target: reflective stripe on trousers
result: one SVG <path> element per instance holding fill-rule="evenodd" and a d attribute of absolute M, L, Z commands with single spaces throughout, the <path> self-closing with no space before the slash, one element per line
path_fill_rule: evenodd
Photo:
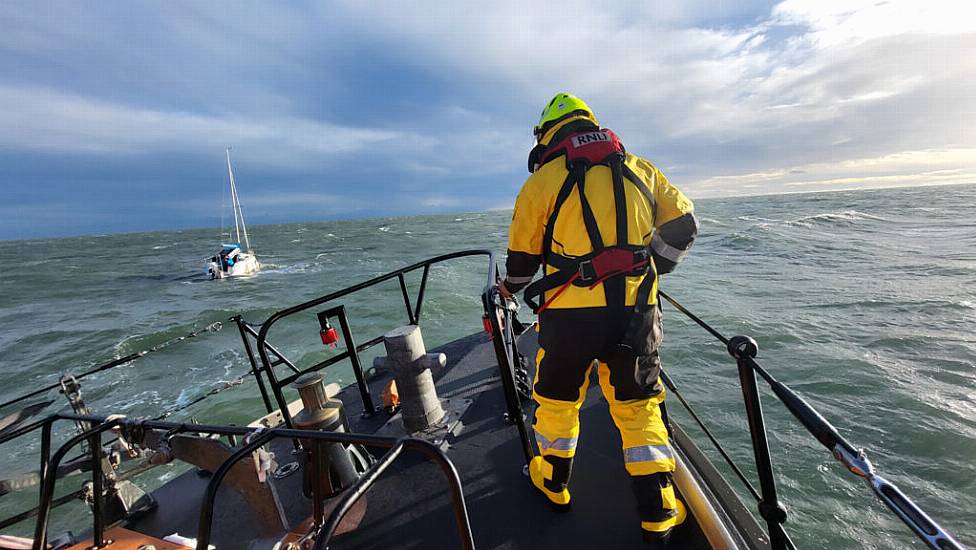
<path fill-rule="evenodd" d="M 661 460 L 674 460 L 674 455 L 673 451 L 669 445 L 646 445 L 644 446 L 632 447 L 624 449 L 624 462 L 628 464 Z"/>
<path fill-rule="evenodd" d="M 537 443 L 541 451 L 552 450 L 571 451 L 575 450 L 578 439 L 577 437 L 562 437 L 556 438 L 550 441 L 540 433 L 536 431 L 535 435 Z"/>

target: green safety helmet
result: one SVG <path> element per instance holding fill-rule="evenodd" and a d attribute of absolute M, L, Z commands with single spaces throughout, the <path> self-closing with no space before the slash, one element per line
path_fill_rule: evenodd
<path fill-rule="evenodd" d="M 555 95 L 542 111 L 538 124 L 534 127 L 533 133 L 538 141 L 546 133 L 554 124 L 571 116 L 584 116 L 590 119 L 593 123 L 598 124 L 594 114 L 584 101 L 573 95 L 565 93 L 560 93 Z"/>

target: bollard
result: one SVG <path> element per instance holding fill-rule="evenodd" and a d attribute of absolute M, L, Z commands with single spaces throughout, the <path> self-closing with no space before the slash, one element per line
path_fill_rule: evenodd
<path fill-rule="evenodd" d="M 446 364 L 446 356 L 442 353 L 428 355 L 423 341 L 420 326 L 409 325 L 392 330 L 384 335 L 384 343 L 388 356 L 374 358 L 374 367 L 391 371 L 395 377 L 400 399 L 403 422 L 407 430 L 412 433 L 426 429 L 439 422 L 444 416 L 444 411 L 437 396 L 432 376 L 431 367 L 443 368 Z"/>
<path fill-rule="evenodd" d="M 305 454 L 306 466 L 304 473 L 303 489 L 306 496 L 312 498 L 314 491 L 314 477 L 312 470 L 318 468 L 317 478 L 324 496 L 330 496 L 354 483 L 359 476 L 345 446 L 339 443 L 318 443 L 309 439 L 302 439 L 302 444 Z M 304 407 L 293 419 L 294 426 L 299 429 L 343 432 L 343 414 L 341 401 L 329 398 L 325 389 L 321 372 L 305 373 L 295 381 L 294 386 L 299 391 Z"/>

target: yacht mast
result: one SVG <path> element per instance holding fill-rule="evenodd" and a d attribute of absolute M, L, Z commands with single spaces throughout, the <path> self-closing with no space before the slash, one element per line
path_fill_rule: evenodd
<path fill-rule="evenodd" d="M 229 152 L 231 148 L 227 148 L 226 151 L 227 164 L 234 212 L 237 241 L 239 244 L 241 242 L 240 237 L 241 229 L 243 229 L 245 246 L 247 251 L 250 251 L 250 246 L 243 215 L 236 188 L 236 184 L 231 164 L 230 156 Z"/>

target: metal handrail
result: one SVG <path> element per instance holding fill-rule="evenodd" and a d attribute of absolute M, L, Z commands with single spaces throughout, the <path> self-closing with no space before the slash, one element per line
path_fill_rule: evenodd
<path fill-rule="evenodd" d="M 458 258 L 473 256 L 487 256 L 489 260 L 487 278 L 492 285 L 497 278 L 497 268 L 493 253 L 488 250 L 477 249 L 456 252 L 427 259 L 277 313 L 269 320 L 260 324 L 248 324 L 240 315 L 230 318 L 238 325 L 252 368 L 248 374 L 254 374 L 267 411 L 272 412 L 271 402 L 260 374 L 262 370 L 268 373 L 275 399 L 284 417 L 290 421 L 286 402 L 280 388 L 275 385 L 273 366 L 284 364 L 296 373 L 302 372 L 278 350 L 266 340 L 267 326 L 284 316 L 340 298 L 395 278 L 399 279 L 401 292 L 410 322 L 419 323 L 431 265 Z M 215 323 L 180 337 L 169 340 L 146 350 L 134 353 L 98 366 L 78 375 L 78 379 L 129 363 L 145 355 L 207 332 L 214 332 L 221 329 L 221 323 Z M 42 428 L 46 433 L 42 439 L 42 453 L 39 478 L 42 488 L 48 469 L 47 458 L 50 453 L 50 435 L 51 423 L 49 418 L 21 425 L 0 435 L 0 444 Z M 412 304 L 407 294 L 404 275 L 422 268 L 422 274 L 417 296 Z M 348 337 L 346 346 L 361 352 L 382 341 L 380 336 L 358 346 Z M 0 408 L 15 403 L 57 387 L 48 386 L 3 403 Z M 254 358 L 253 350 L 250 345 L 250 336 L 258 340 L 263 366 L 259 367 Z M 25 519 L 40 513 L 42 506 L 7 519 Z M 361 367 L 355 364 L 354 369 L 359 371 L 357 379 L 365 383 Z M 344 355 L 330 358 L 330 364 L 350 356 L 348 352 Z M 268 367 L 269 352 L 276 358 Z M 60 505 L 68 501 L 62 498 L 55 505 Z M 262 343 L 260 337 L 262 333 L 266 336 Z M 262 332 L 255 331 L 254 327 L 260 327 Z M 163 420 L 165 415 L 152 420 Z M 57 418 L 67 418 L 63 414 Z M 348 326 L 344 332 L 348 335 Z"/>
<path fill-rule="evenodd" d="M 497 287 L 497 281 L 491 280 L 482 295 L 485 319 L 489 322 L 485 329 L 491 328 L 491 337 L 500 373 L 506 405 L 506 420 L 517 428 L 524 457 L 527 467 L 533 457 L 533 446 L 528 435 L 523 409 L 515 378 L 515 371 L 519 354 L 514 329 L 516 323 L 515 312 L 517 305 L 514 300 L 506 300 L 501 297 Z"/>
<path fill-rule="evenodd" d="M 403 450 L 416 452 L 437 463 L 448 480 L 458 480 L 450 484 L 452 500 L 455 504 L 454 508 L 456 525 L 460 536 L 461 547 L 466 550 L 474 550 L 474 540 L 466 510 L 466 505 L 460 482 L 460 476 L 456 468 L 440 448 L 427 441 L 414 438 L 402 438 L 386 453 L 349 489 L 317 532 L 314 550 L 324 550 L 334 534 L 344 516 L 375 482 L 378 478 L 400 455 Z"/>
<path fill-rule="evenodd" d="M 32 425 L 33 430 L 43 426 L 42 455 L 42 485 L 33 548 L 39 550 L 46 547 L 47 526 L 53 504 L 57 476 L 51 475 L 70 450 L 84 440 L 89 440 L 93 449 L 98 449 L 100 434 L 115 428 L 125 431 L 163 430 L 171 434 L 182 432 L 228 436 L 254 436 L 217 468 L 208 484 L 201 507 L 197 536 L 197 550 L 204 550 L 209 546 L 216 495 L 223 480 L 235 464 L 248 456 L 259 447 L 275 439 L 302 439 L 333 443 L 399 449 L 396 453 L 385 455 L 384 467 L 377 469 L 374 464 L 372 476 L 362 478 L 350 489 L 325 525 L 332 525 L 332 531 L 352 504 L 374 484 L 379 475 L 404 451 L 417 453 L 439 465 L 450 487 L 453 508 L 462 548 L 474 550 L 474 541 L 459 474 L 451 461 L 440 449 L 426 441 L 412 438 L 399 438 L 351 433 L 278 428 L 268 429 L 253 427 L 225 426 L 177 423 L 148 420 L 66 414 L 54 414 Z M 102 516 L 101 457 L 95 457 L 92 472 L 94 500 L 93 515 L 93 546 L 99 548 L 107 544 L 104 538 L 105 523 Z M 51 426 L 58 420 L 93 423 L 93 427 L 69 439 L 49 459 Z M 0 443 L 10 439 L 6 436 Z"/>
<path fill-rule="evenodd" d="M 442 255 L 427 259 L 285 309 L 275 312 L 261 323 L 257 338 L 257 350 L 262 364 L 261 369 L 269 379 L 271 389 L 285 423 L 289 427 L 294 427 L 282 389 L 283 383 L 276 378 L 269 352 L 268 336 L 271 328 L 282 319 L 323 305 L 327 303 L 393 279 L 398 279 L 411 324 L 418 324 L 431 265 L 463 257 L 480 256 L 488 256 L 488 280 L 492 285 L 497 277 L 494 252 L 484 249 L 471 249 Z M 346 354 L 340 358 L 350 358 L 364 402 L 364 412 L 370 413 L 371 402 L 362 367 L 358 362 L 358 352 L 362 346 L 356 346 L 349 332 L 347 325 L 343 324 L 343 330 L 346 341 Z M 423 272 L 416 303 L 412 305 L 407 295 L 404 275 L 422 268 Z M 302 371 L 309 372 L 321 369 L 341 359 L 337 356 Z M 373 345 L 382 341 L 381 337 L 370 340 L 368 344 Z"/>
<path fill-rule="evenodd" d="M 661 297 L 724 344 L 729 354 L 736 360 L 753 443 L 753 447 L 762 495 L 759 505 L 759 513 L 767 522 L 772 545 L 776 549 L 795 547 L 783 528 L 786 518 L 786 512 L 777 500 L 775 481 L 758 390 L 756 373 L 765 381 L 778 399 L 797 420 L 853 474 L 864 479 L 883 503 L 932 549 L 939 550 L 962 550 L 961 544 L 893 484 L 875 472 L 863 449 L 857 449 L 843 437 L 824 417 L 796 392 L 777 380 L 754 359 L 758 353 L 758 344 L 750 337 L 738 336 L 728 339 L 664 292 L 658 291 Z"/>

